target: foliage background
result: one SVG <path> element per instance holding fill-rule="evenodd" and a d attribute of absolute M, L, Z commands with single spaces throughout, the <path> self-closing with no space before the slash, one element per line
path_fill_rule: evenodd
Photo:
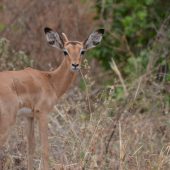
<path fill-rule="evenodd" d="M 62 62 L 62 54 L 54 49 L 48 47 L 44 38 L 43 29 L 46 26 L 52 27 L 59 32 L 65 32 L 70 39 L 83 41 L 92 31 L 100 27 L 105 28 L 106 32 L 101 45 L 87 53 L 82 70 L 84 76 L 80 75 L 76 83 L 74 88 L 70 89 L 68 93 L 64 95 L 56 106 L 53 113 L 49 114 L 49 140 L 51 148 L 50 157 L 50 163 L 51 169 L 99 169 L 103 170 L 112 169 L 146 170 L 163 169 L 168 170 L 170 167 L 169 143 L 170 137 L 170 78 L 169 74 L 170 57 L 170 12 L 169 10 L 170 4 L 169 0 L 97 0 L 93 1 L 87 0 L 30 0 L 17 0 L 9 2 L 8 0 L 2 0 L 0 3 L 0 70 L 18 70 L 30 66 L 42 70 L 53 70 Z M 0 169 L 6 170 L 9 169 L 26 169 L 26 141 L 24 135 L 24 122 L 18 118 L 16 127 L 9 140 L 3 149 L 4 156 L 0 158 Z M 40 159 L 40 149 L 37 143 L 34 165 L 35 169 L 39 169 Z M 37 127 L 36 132 L 38 140 Z"/>

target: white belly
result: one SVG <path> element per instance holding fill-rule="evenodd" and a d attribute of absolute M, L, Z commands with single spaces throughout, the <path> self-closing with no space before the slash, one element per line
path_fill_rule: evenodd
<path fill-rule="evenodd" d="M 33 117 L 33 113 L 31 108 L 24 107 L 20 109 L 19 109 L 17 113 L 17 116 L 28 117 Z"/>

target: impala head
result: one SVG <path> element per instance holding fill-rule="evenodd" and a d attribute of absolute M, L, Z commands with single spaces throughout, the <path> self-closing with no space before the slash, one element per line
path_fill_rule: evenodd
<path fill-rule="evenodd" d="M 104 33 L 104 29 L 99 29 L 90 34 L 88 38 L 84 41 L 83 42 L 75 41 L 69 41 L 67 37 L 63 32 L 60 36 L 60 34 L 54 31 L 50 28 L 46 27 L 44 30 L 46 37 L 47 40 L 49 44 L 50 45 L 63 51 L 63 53 L 67 60 L 69 64 L 72 71 L 78 71 L 80 68 L 81 63 L 84 53 L 89 49 L 93 48 L 101 42 Z"/>

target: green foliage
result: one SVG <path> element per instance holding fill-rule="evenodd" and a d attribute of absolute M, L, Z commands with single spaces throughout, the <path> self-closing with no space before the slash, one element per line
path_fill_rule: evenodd
<path fill-rule="evenodd" d="M 143 73 L 146 71 L 146 67 L 148 62 L 148 52 L 147 50 L 143 50 L 137 57 L 129 57 L 127 60 L 125 67 L 123 68 L 123 72 L 127 74 L 125 75 L 130 75 L 130 78 L 133 79 L 138 77 Z"/>
<path fill-rule="evenodd" d="M 124 98 L 124 91 L 122 87 L 117 87 L 117 89 L 116 87 L 113 95 L 113 98 L 117 98 L 115 99 L 120 100 Z"/>
<path fill-rule="evenodd" d="M 106 69 L 110 69 L 112 58 L 116 64 L 119 71 L 114 71 L 116 76 L 111 77 L 112 81 L 116 84 L 114 90 L 112 94 L 110 94 L 112 104 L 114 100 L 121 102 L 125 95 L 125 90 L 122 88 L 123 86 L 122 82 L 120 82 L 120 78 L 118 72 L 122 75 L 122 78 L 129 92 L 132 82 L 134 83 L 140 76 L 149 73 L 150 78 L 153 81 L 157 80 L 162 81 L 165 83 L 169 83 L 170 81 L 170 67 L 169 63 L 170 45 L 170 22 L 169 9 L 170 1 L 166 0 L 165 1 L 157 0 L 103 0 L 96 0 L 95 7 L 97 14 L 95 18 L 97 20 L 101 23 L 101 27 L 104 27 L 106 31 L 102 44 L 93 50 L 89 52 L 89 56 L 97 58 Z M 169 104 L 169 96 L 167 99 L 163 99 Z M 108 115 L 113 115 L 112 110 Z M 169 70 L 166 70 L 166 66 Z M 114 83 L 108 83 L 109 85 Z"/>
<path fill-rule="evenodd" d="M 0 12 L 3 11 L 4 7 L 1 3 L 0 6 Z"/>
<path fill-rule="evenodd" d="M 131 76 L 134 77 L 140 75 L 146 68 L 148 62 L 149 54 L 148 50 L 147 52 L 148 45 L 155 36 L 163 21 L 169 12 L 169 8 L 170 2 L 167 0 L 163 1 L 159 0 L 117 0 L 106 0 L 104 1 L 100 0 L 96 0 L 95 7 L 97 14 L 95 19 L 102 21 L 102 27 L 104 26 L 106 30 L 106 34 L 102 43 L 102 47 L 97 48 L 90 52 L 89 56 L 93 56 L 100 60 L 103 65 L 106 69 L 110 69 L 109 63 L 112 57 L 120 66 L 121 72 L 127 76 Z"/>
<path fill-rule="evenodd" d="M 85 83 L 83 79 L 80 79 L 79 86 L 79 88 L 83 91 L 85 91 L 86 87 Z"/>
<path fill-rule="evenodd" d="M 2 32 L 6 27 L 6 25 L 2 23 L 0 23 L 0 32 Z"/>

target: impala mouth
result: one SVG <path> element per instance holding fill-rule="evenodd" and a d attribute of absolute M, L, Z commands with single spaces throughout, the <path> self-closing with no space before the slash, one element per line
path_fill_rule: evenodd
<path fill-rule="evenodd" d="M 77 72 L 81 69 L 78 67 L 73 67 L 72 65 L 71 69 L 73 72 Z"/>

